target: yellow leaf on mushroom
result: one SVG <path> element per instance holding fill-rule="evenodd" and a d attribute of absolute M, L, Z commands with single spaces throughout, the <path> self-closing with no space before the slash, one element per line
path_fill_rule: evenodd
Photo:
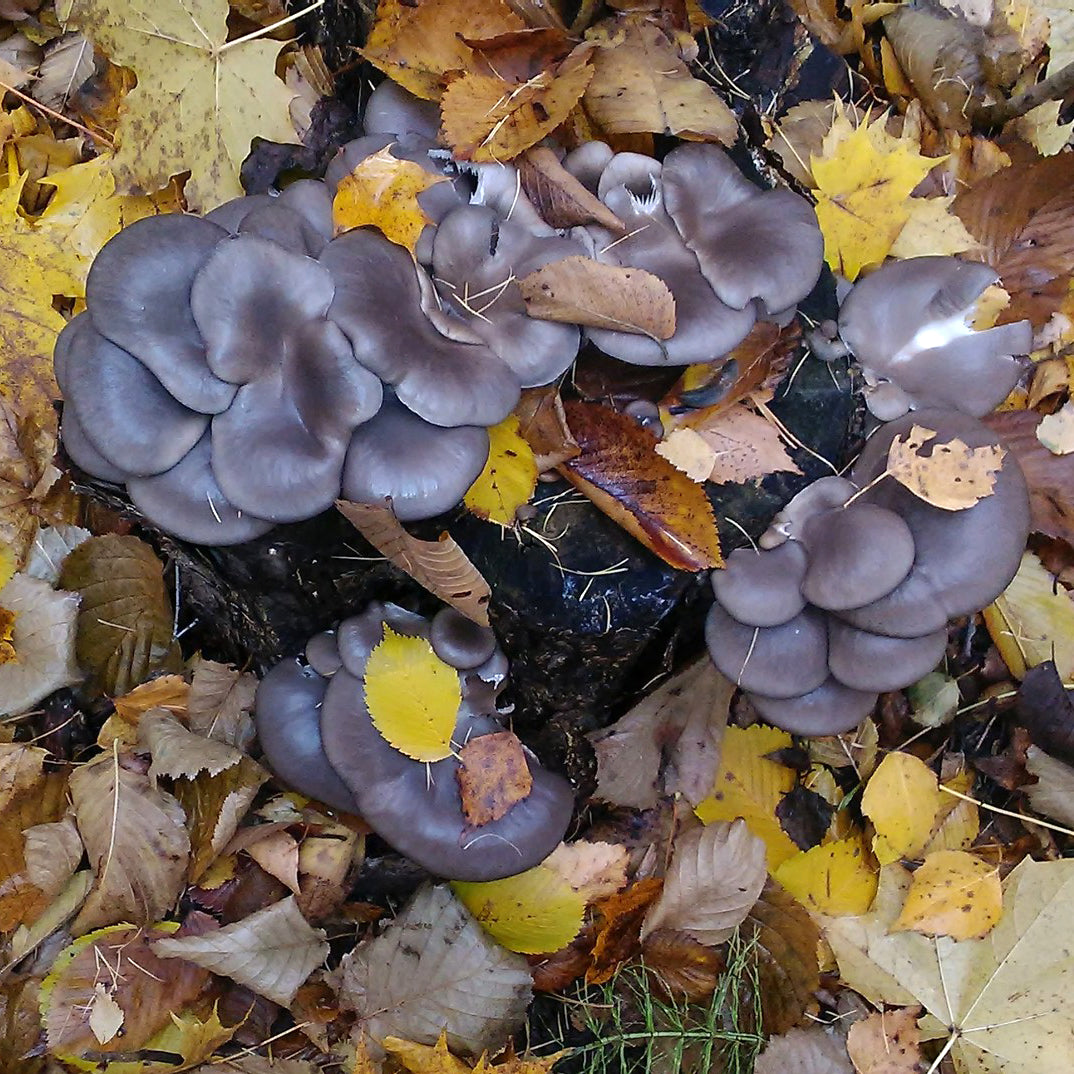
<path fill-rule="evenodd" d="M 385 625 L 383 639 L 370 654 L 364 674 L 365 700 L 374 726 L 390 745 L 415 761 L 436 761 L 451 755 L 450 745 L 461 697 L 457 672 L 437 657 L 428 641 L 422 638 L 399 635 Z"/>
<path fill-rule="evenodd" d="M 998 445 L 971 448 L 957 438 L 941 443 L 935 442 L 936 432 L 915 424 L 905 437 L 896 437 L 889 448 L 887 472 L 919 498 L 932 505 L 947 510 L 961 510 L 971 507 L 993 492 L 996 475 L 1002 468 L 1006 450 Z M 921 454 L 926 444 L 931 450 L 930 455 Z"/>
<path fill-rule="evenodd" d="M 446 177 L 432 175 L 417 163 L 396 159 L 389 146 L 361 161 L 352 172 L 340 181 L 333 202 L 333 218 L 336 234 L 366 225 L 375 226 L 391 241 L 413 252 L 423 229 L 433 221 L 418 202 L 418 195 L 435 185 L 446 181 Z"/>
<path fill-rule="evenodd" d="M 516 513 L 532 496 L 537 481 L 537 466 L 532 448 L 520 434 L 519 418 L 510 414 L 505 420 L 489 429 L 490 451 L 484 469 L 464 496 L 464 503 L 471 512 L 481 518 L 508 526 L 514 524 Z"/>
<path fill-rule="evenodd" d="M 1002 889 L 997 869 L 966 851 L 942 850 L 929 854 L 914 874 L 901 912 L 891 930 L 911 930 L 933 936 L 948 936 L 956 940 L 980 939 L 991 930 L 1002 914 Z"/>

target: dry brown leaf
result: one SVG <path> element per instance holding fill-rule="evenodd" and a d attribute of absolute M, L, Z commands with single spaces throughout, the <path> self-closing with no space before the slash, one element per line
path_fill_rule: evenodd
<path fill-rule="evenodd" d="M 443 77 L 447 72 L 471 69 L 474 54 L 463 38 L 483 38 L 525 29 L 525 22 L 502 0 L 474 0 L 465 4 L 452 0 L 380 0 L 376 20 L 362 53 L 363 57 L 411 92 L 426 100 L 438 99 L 443 86 Z"/>
<path fill-rule="evenodd" d="M 853 1068 L 846 1054 L 846 1048 L 840 1037 L 820 1026 L 812 1026 L 807 1029 L 793 1028 L 781 1035 L 771 1037 L 756 1062 L 754 1074 L 853 1074 Z"/>
<path fill-rule="evenodd" d="M 667 286 L 659 277 L 641 269 L 605 264 L 583 256 L 574 256 L 550 263 L 517 281 L 528 315 L 539 319 L 604 328 L 661 339 L 669 339 L 675 333 L 675 302 Z"/>
<path fill-rule="evenodd" d="M 758 898 L 767 878 L 765 843 L 750 832 L 744 821 L 740 819 L 731 823 L 719 822 L 688 831 L 677 838 L 661 895 L 649 909 L 641 930 L 642 940 L 655 931 L 666 928 L 687 933 L 700 943 L 715 946 L 725 941 L 744 920 Z"/>
<path fill-rule="evenodd" d="M 328 954 L 328 944 L 324 931 L 309 926 L 292 896 L 281 901 L 205 935 L 159 939 L 153 945 L 154 954 L 165 959 L 178 958 L 227 977 L 284 1007 L 291 1003 L 299 987 Z"/>
<path fill-rule="evenodd" d="M 524 389 L 513 413 L 519 419 L 519 433 L 530 445 L 539 474 L 552 470 L 561 463 L 578 455 L 579 449 L 568 427 L 562 400 L 557 386 L 553 385 Z"/>
<path fill-rule="evenodd" d="M 847 1050 L 858 1074 L 914 1074 L 921 1069 L 920 1033 L 916 1021 L 921 1012 L 921 1007 L 905 1007 L 874 1013 L 852 1025 L 847 1038 Z"/>
<path fill-rule="evenodd" d="M 563 167 L 555 153 L 545 146 L 535 146 L 524 153 L 516 162 L 520 176 L 523 190 L 547 224 L 559 230 L 593 222 L 598 223 L 614 234 L 623 234 L 627 229 L 615 214 Z"/>
<path fill-rule="evenodd" d="M 459 752 L 460 765 L 456 772 L 461 797 L 463 813 L 469 825 L 477 827 L 502 818 L 512 806 L 528 797 L 532 788 L 532 778 L 521 743 L 513 732 L 503 731 L 471 739 Z"/>
<path fill-rule="evenodd" d="M 622 963 L 635 957 L 640 949 L 640 932 L 644 918 L 650 905 L 659 895 L 663 882 L 660 878 L 650 877 L 633 884 L 624 891 L 598 901 L 596 905 L 599 925 L 592 951 L 591 964 L 584 975 L 588 984 L 599 984 L 608 981 Z"/>
<path fill-rule="evenodd" d="M 655 987 L 673 994 L 681 994 L 694 1003 L 704 1000 L 713 994 L 725 961 L 715 949 L 704 945 L 687 933 L 669 929 L 661 929 L 645 938 L 642 948 L 642 955 L 646 968 L 655 975 Z"/>
<path fill-rule="evenodd" d="M 996 475 L 1002 467 L 1006 450 L 998 445 L 970 448 L 957 437 L 942 443 L 935 443 L 936 432 L 915 424 L 905 436 L 894 438 L 888 453 L 887 473 L 928 504 L 948 510 L 961 510 L 972 506 L 993 492 Z M 920 450 L 927 445 L 931 453 L 926 455 Z"/>
<path fill-rule="evenodd" d="M 348 875 L 363 861 L 365 844 L 364 837 L 347 825 L 325 821 L 307 832 L 299 847 L 299 866 L 300 890 L 297 896 L 298 906 L 308 921 L 315 921 L 334 915 L 349 895 Z"/>
<path fill-rule="evenodd" d="M 75 872 L 82 858 L 84 848 L 73 818 L 68 816 L 59 821 L 31 826 L 24 832 L 26 872 L 29 881 L 50 897 L 55 897 L 61 892 Z"/>
<path fill-rule="evenodd" d="M 21 416 L 6 399 L 0 398 L 0 546 L 10 550 L 17 570 L 24 566 L 39 525 L 38 516 L 44 498 L 60 474 L 52 462 L 56 447 L 55 432 L 40 427 L 34 419 Z"/>
<path fill-rule="evenodd" d="M 191 663 L 193 675 L 187 710 L 187 721 L 191 730 L 208 738 L 245 750 L 253 740 L 254 730 L 251 716 L 257 688 L 257 679 L 252 673 L 239 671 L 230 665 L 197 657 Z"/>
<path fill-rule="evenodd" d="M 181 777 L 192 778 L 204 770 L 212 777 L 241 762 L 243 754 L 234 747 L 202 737 L 186 729 L 174 714 L 163 708 L 155 708 L 145 713 L 139 723 L 139 741 L 153 758 L 148 777 L 155 783 L 160 776 L 176 779 Z"/>
<path fill-rule="evenodd" d="M 70 786 L 76 821 L 97 879 L 71 930 L 76 936 L 101 926 L 125 920 L 141 924 L 156 921 L 165 916 L 183 889 L 190 847 L 182 807 L 173 796 L 153 787 L 139 758 L 114 746 L 112 753 L 99 755 L 71 775 Z"/>
<path fill-rule="evenodd" d="M 1036 783 L 1024 788 L 1033 807 L 1038 812 L 1062 824 L 1074 827 L 1074 768 L 1051 756 L 1036 746 L 1029 746 L 1026 752 L 1026 769 L 1029 774 L 1036 777 Z"/>
<path fill-rule="evenodd" d="M 138 724 L 142 715 L 150 709 L 159 707 L 178 714 L 185 713 L 190 689 L 189 685 L 181 675 L 162 675 L 143 684 L 121 697 L 114 699 L 115 713 L 106 722 L 98 736 L 97 744 L 106 750 L 116 738 L 126 743 L 136 741 Z"/>
<path fill-rule="evenodd" d="M 582 452 L 559 468 L 560 473 L 604 512 L 667 563 L 678 569 L 696 571 L 723 564 L 712 506 L 702 490 L 655 452 L 653 437 L 630 418 L 601 405 L 575 401 L 565 406 L 569 426 Z"/>
<path fill-rule="evenodd" d="M 300 852 L 297 840 L 286 830 L 277 829 L 272 825 L 263 825 L 259 831 L 262 837 L 247 842 L 243 849 L 265 872 L 274 877 L 296 895 L 301 890 L 298 874 Z"/>
<path fill-rule="evenodd" d="M 619 844 L 597 841 L 578 840 L 572 843 L 562 843 L 540 864 L 555 871 L 570 885 L 573 890 L 583 895 L 587 903 L 612 895 L 626 886 L 629 853 L 625 847 Z"/>
<path fill-rule="evenodd" d="M 489 626 L 487 606 L 491 598 L 491 590 L 487 582 L 457 544 L 445 531 L 436 542 L 419 540 L 407 533 L 390 508 L 338 500 L 335 505 L 341 512 L 375 548 L 432 594 L 481 625 Z"/>
<path fill-rule="evenodd" d="M 588 37 L 599 45 L 592 62 L 596 71 L 583 99 L 587 112 L 604 131 L 614 134 L 644 133 L 671 134 L 695 140 L 718 141 L 730 146 L 738 136 L 735 116 L 711 86 L 691 76 L 677 42 L 660 27 L 641 16 L 626 15 L 604 21 L 590 31 Z"/>

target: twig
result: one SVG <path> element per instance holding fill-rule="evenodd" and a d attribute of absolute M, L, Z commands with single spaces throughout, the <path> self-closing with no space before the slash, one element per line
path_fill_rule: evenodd
<path fill-rule="evenodd" d="M 1034 108 L 1051 100 L 1061 100 L 1074 90 L 1074 61 L 1017 96 L 976 110 L 973 116 L 973 126 L 981 131 L 1001 127 L 1010 120 L 1023 116 Z"/>
<path fill-rule="evenodd" d="M 4 82 L 0 80 L 0 90 L 12 93 L 27 104 L 39 110 L 54 119 L 73 127 L 98 142 L 105 145 L 109 148 L 114 148 L 114 141 L 106 135 L 97 133 L 77 122 L 52 109 Z"/>

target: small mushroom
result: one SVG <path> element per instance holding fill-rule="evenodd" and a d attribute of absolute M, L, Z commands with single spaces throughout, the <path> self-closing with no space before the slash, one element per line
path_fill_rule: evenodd
<path fill-rule="evenodd" d="M 425 101 L 412 94 L 390 78 L 385 78 L 372 92 L 363 111 L 362 122 L 366 134 L 389 134 L 398 137 L 414 135 L 431 140 L 436 140 L 440 125 L 440 111 L 435 101 Z"/>
<path fill-rule="evenodd" d="M 592 193 L 596 194 L 601 176 L 613 158 L 614 152 L 607 143 L 600 141 L 588 141 L 568 153 L 562 162 L 565 170 L 577 179 Z"/>
<path fill-rule="evenodd" d="M 307 662 L 311 668 L 325 679 L 329 678 L 342 667 L 342 660 L 335 631 L 324 631 L 313 636 L 307 643 L 304 653 Z"/>
<path fill-rule="evenodd" d="M 440 610 L 431 621 L 429 639 L 435 654 L 446 663 L 460 671 L 470 671 L 485 665 L 493 656 L 497 648 L 496 636 L 491 629 L 476 623 L 453 608 L 449 607 Z"/>
<path fill-rule="evenodd" d="M 807 565 L 807 555 L 798 542 L 787 542 L 772 550 L 735 549 L 728 557 L 725 568 L 712 573 L 711 582 L 716 598 L 730 616 L 740 623 L 754 627 L 770 627 L 785 623 L 800 613 L 805 606 L 801 585 Z"/>
<path fill-rule="evenodd" d="M 879 696 L 874 692 L 855 690 L 830 677 L 818 687 L 802 695 L 784 699 L 751 694 L 750 700 L 757 712 L 768 722 L 794 734 L 810 736 L 823 736 L 843 733 L 854 727 L 871 712 Z"/>
<path fill-rule="evenodd" d="M 373 649 L 383 640 L 385 626 L 390 627 L 395 633 L 408 636 L 428 638 L 429 622 L 424 616 L 389 602 L 371 602 L 361 613 L 344 619 L 339 625 L 337 632 L 337 643 L 343 666 L 350 674 L 359 679 L 364 675 L 366 662 Z"/>
<path fill-rule="evenodd" d="M 810 518 L 825 511 L 842 506 L 859 490 L 854 483 L 838 476 L 829 476 L 814 481 L 793 497 L 773 519 L 767 530 L 761 536 L 759 544 L 762 549 L 774 549 L 788 540 L 800 540 L 805 525 Z"/>

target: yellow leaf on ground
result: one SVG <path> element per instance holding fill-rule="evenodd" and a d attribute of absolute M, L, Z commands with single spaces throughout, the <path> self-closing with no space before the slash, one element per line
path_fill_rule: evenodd
<path fill-rule="evenodd" d="M 383 639 L 370 654 L 364 674 L 365 700 L 374 726 L 389 744 L 407 756 L 420 761 L 436 761 L 449 756 L 451 737 L 455 727 L 461 695 L 457 671 L 438 658 L 427 640 L 398 634 L 385 625 Z"/>
<path fill-rule="evenodd" d="M 1055 455 L 1065 455 L 1074 453 L 1074 403 L 1068 401 L 1058 412 L 1044 417 L 1037 426 L 1036 433 L 1037 437 L 1044 446 Z"/>
<path fill-rule="evenodd" d="M 941 443 L 935 442 L 936 432 L 915 424 L 904 437 L 895 437 L 888 451 L 887 472 L 919 498 L 934 506 L 948 510 L 961 510 L 971 507 L 993 492 L 996 475 L 1002 468 L 1006 450 L 998 445 L 971 448 L 957 438 Z M 931 452 L 925 456 L 920 450 L 927 445 Z"/>
<path fill-rule="evenodd" d="M 442 1030 L 434 1046 L 425 1045 L 393 1036 L 386 1036 L 382 1043 L 389 1055 L 411 1074 L 471 1074 L 472 1067 L 449 1052 L 447 1045 L 447 1030 Z"/>
<path fill-rule="evenodd" d="M 882 865 L 919 855 L 929 839 L 940 803 L 940 793 L 935 774 L 919 759 L 908 753 L 894 751 L 884 758 L 867 784 L 861 803 L 862 812 L 872 820 L 876 833 L 873 840 L 873 852 Z"/>
<path fill-rule="evenodd" d="M 977 803 L 941 791 L 941 804 L 935 820 L 933 832 L 924 850 L 926 856 L 938 850 L 967 850 L 972 846 L 980 832 L 980 820 Z M 974 780 L 972 772 L 966 771 L 945 782 L 942 786 L 965 795 L 970 793 Z"/>
<path fill-rule="evenodd" d="M 1018 572 L 1007 588 L 983 614 L 990 634 L 1012 674 L 1021 679 L 1028 668 L 1049 660 L 1054 660 L 1060 678 L 1065 682 L 1074 681 L 1074 599 L 1043 566 L 1037 556 L 1027 551 L 1023 556 Z"/>
<path fill-rule="evenodd" d="M 67 29 L 82 28 L 115 64 L 135 69 L 138 85 L 126 95 L 120 115 L 112 166 L 120 192 L 162 190 L 172 177 L 189 170 L 191 174 L 183 192 L 190 209 L 201 211 L 243 194 L 238 172 L 255 136 L 278 142 L 294 142 L 296 134 L 288 112 L 293 94 L 275 74 L 276 59 L 285 42 L 266 37 L 228 41 L 228 0 L 59 0 L 56 13 Z"/>
<path fill-rule="evenodd" d="M 952 255 L 964 252 L 980 250 L 980 245 L 967 230 L 961 219 L 950 210 L 954 195 L 929 198 L 912 198 L 906 203 L 910 214 L 889 251 L 890 256 L 897 259 L 931 255 Z"/>
<path fill-rule="evenodd" d="M 760 724 L 747 728 L 728 727 L 723 739 L 720 763 L 711 794 L 696 806 L 696 814 L 706 824 L 722 820 L 744 819 L 751 832 L 766 843 L 768 870 L 775 870 L 785 861 L 799 853 L 798 848 L 780 826 L 774 811 L 786 793 L 792 789 L 796 778 L 792 769 L 767 758 L 769 753 L 792 746 L 791 735 L 781 730 Z"/>
<path fill-rule="evenodd" d="M 803 851 L 785 861 L 773 872 L 774 878 L 808 909 L 833 916 L 864 914 L 871 905 L 877 889 L 877 873 L 867 858 L 860 837 L 853 836 Z"/>
<path fill-rule="evenodd" d="M 464 503 L 471 512 L 481 518 L 508 526 L 513 525 L 519 508 L 528 502 L 536 487 L 537 467 L 533 451 L 528 442 L 521 436 L 519 418 L 510 414 L 504 421 L 489 429 L 490 451 L 484 469 L 464 496 Z"/>
<path fill-rule="evenodd" d="M 844 114 L 836 118 L 823 142 L 821 154 L 811 156 L 811 169 L 817 188 L 817 216 L 825 241 L 825 257 L 831 268 L 853 282 L 864 267 L 881 263 L 910 216 L 909 195 L 918 184 L 944 158 L 926 158 L 919 153 L 917 140 L 895 138 L 885 132 L 886 114 L 871 123 L 863 121 L 855 128 Z"/>
<path fill-rule="evenodd" d="M 553 952 L 569 944 L 581 929 L 586 902 L 584 895 L 574 890 L 558 872 L 543 865 L 508 878 L 486 882 L 452 882 L 452 887 L 457 897 L 489 934 L 507 950 L 528 954 Z"/>
<path fill-rule="evenodd" d="M 892 926 L 893 930 L 910 930 L 933 936 L 949 936 L 956 940 L 981 938 L 992 929 L 1002 914 L 1002 889 L 997 869 L 966 851 L 942 850 L 929 855 L 915 872 L 900 915 Z"/>
<path fill-rule="evenodd" d="M 430 174 L 420 165 L 411 161 L 396 159 L 389 146 L 361 161 L 350 174 L 340 181 L 333 202 L 333 218 L 336 234 L 366 225 L 375 226 L 391 241 L 413 252 L 423 229 L 434 221 L 418 203 L 418 196 L 430 187 L 446 181 L 446 177 Z"/>

